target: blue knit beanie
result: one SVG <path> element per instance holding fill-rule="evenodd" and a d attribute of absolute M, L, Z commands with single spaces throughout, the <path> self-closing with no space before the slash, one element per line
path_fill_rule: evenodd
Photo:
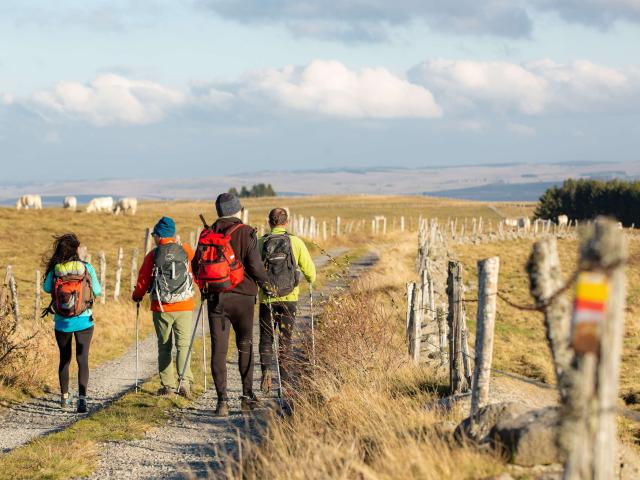
<path fill-rule="evenodd" d="M 176 230 L 175 222 L 171 217 L 163 216 L 158 222 L 155 226 L 153 230 L 153 234 L 158 236 L 162 238 L 170 238 L 175 236 Z"/>

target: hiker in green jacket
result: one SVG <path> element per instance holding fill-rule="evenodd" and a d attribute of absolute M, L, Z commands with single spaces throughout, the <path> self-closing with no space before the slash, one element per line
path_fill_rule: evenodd
<path fill-rule="evenodd" d="M 281 336 L 279 351 L 281 380 L 285 382 L 289 381 L 292 337 L 294 329 L 297 304 L 299 296 L 300 271 L 311 285 L 316 279 L 316 269 L 305 243 L 299 238 L 288 233 L 286 229 L 288 225 L 288 212 L 282 208 L 274 208 L 269 214 L 270 233 L 260 238 L 258 246 L 262 256 L 269 279 L 269 285 L 276 293 L 269 296 L 261 289 L 259 314 L 260 322 L 260 337 L 259 348 L 262 370 L 261 389 L 266 395 L 271 391 L 272 381 L 271 369 L 273 361 L 273 337 L 275 328 L 279 328 Z"/>

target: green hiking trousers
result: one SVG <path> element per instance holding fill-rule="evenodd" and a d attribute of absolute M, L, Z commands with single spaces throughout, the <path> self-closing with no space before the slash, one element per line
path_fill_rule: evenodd
<path fill-rule="evenodd" d="M 184 365 L 186 359 L 192 332 L 192 311 L 177 311 L 175 312 L 153 312 L 153 320 L 158 342 L 158 366 L 161 383 L 163 386 L 176 389 L 177 385 L 175 372 L 177 371 L 179 375 Z M 193 383 L 193 377 L 190 366 L 188 364 L 185 373 L 185 379 Z M 172 352 L 174 340 L 177 352 L 176 357 L 177 364 L 174 368 Z"/>

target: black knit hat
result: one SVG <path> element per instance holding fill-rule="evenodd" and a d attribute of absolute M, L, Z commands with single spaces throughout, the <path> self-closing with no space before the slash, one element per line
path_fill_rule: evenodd
<path fill-rule="evenodd" d="M 229 193 L 221 193 L 217 198 L 215 204 L 217 213 L 219 217 L 223 217 L 235 215 L 242 210 L 242 206 L 238 197 Z"/>

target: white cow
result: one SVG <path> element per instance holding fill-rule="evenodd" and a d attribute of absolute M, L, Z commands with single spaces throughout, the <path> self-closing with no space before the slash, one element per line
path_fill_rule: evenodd
<path fill-rule="evenodd" d="M 518 225 L 518 220 L 513 218 L 508 218 L 504 219 L 504 225 L 507 227 L 516 228 Z"/>
<path fill-rule="evenodd" d="M 86 208 L 86 213 L 99 212 L 112 212 L 114 205 L 114 201 L 112 197 L 99 197 L 91 200 Z"/>
<path fill-rule="evenodd" d="M 522 228 L 526 230 L 530 229 L 531 225 L 531 220 L 527 217 L 520 217 L 517 224 L 518 228 Z"/>
<path fill-rule="evenodd" d="M 42 200 L 40 195 L 28 194 L 29 195 L 24 195 L 19 198 L 16 203 L 16 209 L 21 210 L 22 208 L 27 209 L 32 208 L 37 210 L 42 209 Z"/>
<path fill-rule="evenodd" d="M 63 208 L 69 210 L 76 211 L 77 207 L 77 200 L 75 196 L 66 196 L 64 199 L 63 204 Z"/>
<path fill-rule="evenodd" d="M 119 199 L 116 203 L 114 209 L 114 213 L 117 215 L 122 211 L 124 215 L 128 212 L 135 216 L 137 209 L 137 199 L 132 197 L 124 197 L 126 198 Z"/>
<path fill-rule="evenodd" d="M 567 226 L 569 222 L 569 219 L 567 215 L 562 214 L 557 217 L 557 222 L 558 226 Z"/>

